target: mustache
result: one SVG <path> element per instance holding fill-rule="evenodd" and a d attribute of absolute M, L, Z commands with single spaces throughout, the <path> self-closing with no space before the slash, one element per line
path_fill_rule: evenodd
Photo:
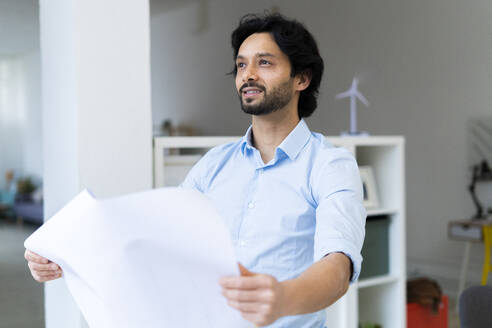
<path fill-rule="evenodd" d="M 245 83 L 240 87 L 239 92 L 242 93 L 243 89 L 249 87 L 254 87 L 259 89 L 263 91 L 264 93 L 266 90 L 266 88 L 265 87 L 261 85 L 256 83 L 257 82 L 248 82 L 246 83 Z"/>

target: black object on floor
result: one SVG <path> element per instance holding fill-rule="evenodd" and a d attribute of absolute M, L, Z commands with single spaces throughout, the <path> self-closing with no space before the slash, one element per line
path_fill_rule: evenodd
<path fill-rule="evenodd" d="M 474 286 L 466 289 L 461 295 L 459 299 L 459 315 L 461 324 L 461 328 L 479 328 L 492 327 L 492 286 Z"/>

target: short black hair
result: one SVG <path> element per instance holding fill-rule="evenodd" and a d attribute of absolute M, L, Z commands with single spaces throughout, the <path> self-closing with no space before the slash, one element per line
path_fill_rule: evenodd
<path fill-rule="evenodd" d="M 313 113 L 317 106 L 317 98 L 324 68 L 323 60 L 320 55 L 315 39 L 307 29 L 299 22 L 295 20 L 289 19 L 277 13 L 271 14 L 267 13 L 263 15 L 251 14 L 247 14 L 242 17 L 238 27 L 232 32 L 231 41 L 235 61 L 240 47 L 244 40 L 254 33 L 269 32 L 272 36 L 282 52 L 288 56 L 291 66 L 291 76 L 293 77 L 300 73 L 307 73 L 311 79 L 310 84 L 306 89 L 301 92 L 298 107 L 298 114 L 300 118 L 309 116 Z M 234 67 L 232 74 L 237 75 L 237 67 Z"/>

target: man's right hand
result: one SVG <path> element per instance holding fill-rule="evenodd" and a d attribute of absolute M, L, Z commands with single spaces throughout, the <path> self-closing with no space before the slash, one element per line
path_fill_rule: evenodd
<path fill-rule="evenodd" d="M 39 282 L 45 282 L 53 280 L 62 277 L 62 271 L 60 267 L 56 263 L 52 262 L 45 258 L 31 251 L 26 249 L 24 256 L 27 261 L 32 275 L 35 280 Z"/>

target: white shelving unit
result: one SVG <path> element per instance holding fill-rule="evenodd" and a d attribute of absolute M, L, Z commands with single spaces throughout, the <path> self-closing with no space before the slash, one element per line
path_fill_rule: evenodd
<path fill-rule="evenodd" d="M 327 137 L 327 140 L 336 146 L 344 147 L 354 153 L 359 166 L 372 166 L 375 175 L 380 205 L 378 209 L 367 209 L 368 220 L 374 216 L 385 216 L 389 219 L 388 234 L 388 252 L 389 272 L 379 276 L 359 280 L 351 285 L 346 295 L 327 309 L 327 323 L 328 327 L 347 328 L 357 328 L 359 323 L 369 322 L 381 324 L 385 328 L 406 328 L 406 280 L 405 221 L 405 195 L 404 138 L 399 136 L 371 137 Z M 177 149 L 183 150 L 193 148 L 206 150 L 220 144 L 236 141 L 239 137 L 156 137 L 154 141 L 154 187 L 173 186 L 178 185 L 184 178 L 189 169 L 199 160 L 201 154 L 186 155 L 173 153 Z"/>

